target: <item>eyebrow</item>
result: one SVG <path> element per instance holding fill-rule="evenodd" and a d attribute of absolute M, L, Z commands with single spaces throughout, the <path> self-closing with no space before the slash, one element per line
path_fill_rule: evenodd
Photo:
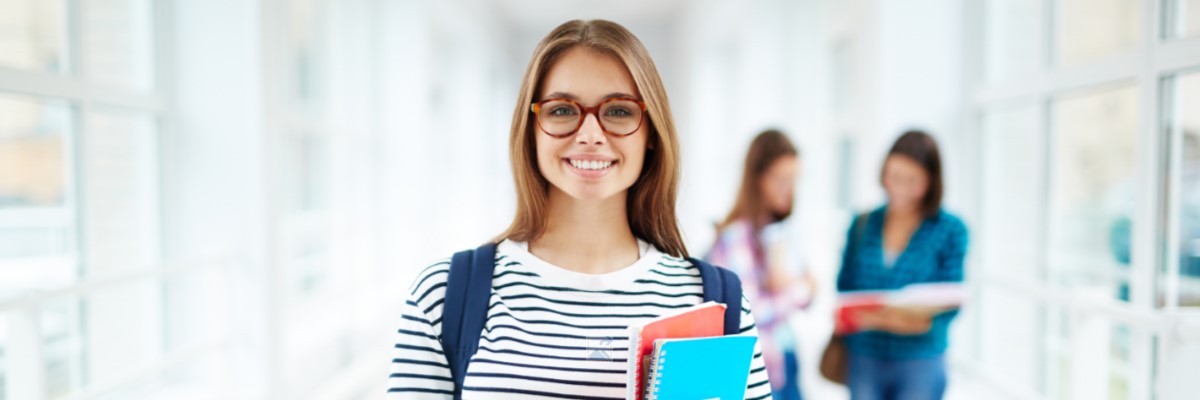
<path fill-rule="evenodd" d="M 557 98 L 564 98 L 580 102 L 581 100 L 576 96 L 572 94 L 563 92 L 553 92 L 542 98 L 542 100 Z M 617 92 L 613 92 L 600 99 L 602 101 L 614 98 L 623 98 L 640 99 L 636 96 L 627 93 Z"/>

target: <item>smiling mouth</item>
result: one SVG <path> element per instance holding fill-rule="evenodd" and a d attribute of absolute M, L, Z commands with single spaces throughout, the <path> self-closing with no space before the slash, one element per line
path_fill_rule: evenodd
<path fill-rule="evenodd" d="M 603 171 L 611 168 L 618 163 L 612 160 L 605 161 L 595 160 L 581 160 L 565 159 L 574 168 L 585 171 Z"/>

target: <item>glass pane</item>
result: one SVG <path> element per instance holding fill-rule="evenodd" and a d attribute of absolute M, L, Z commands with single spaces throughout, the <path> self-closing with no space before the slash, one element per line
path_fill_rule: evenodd
<path fill-rule="evenodd" d="M 149 89 L 153 82 L 153 12 L 150 0 L 81 0 L 81 53 L 85 71 L 90 79 L 100 82 L 128 86 L 140 89 Z"/>
<path fill-rule="evenodd" d="M 1197 393 L 1200 393 L 1200 382 L 1197 378 L 1196 371 L 1200 371 L 1200 342 L 1194 334 L 1189 336 L 1179 335 L 1170 335 L 1158 338 L 1157 344 L 1162 348 L 1157 354 L 1162 358 L 1159 362 L 1160 368 L 1156 369 L 1159 375 L 1157 378 L 1158 390 L 1156 398 L 1163 400 L 1185 400 L 1194 399 Z M 1195 319 L 1200 317 L 1192 314 L 1192 323 L 1200 322 Z"/>
<path fill-rule="evenodd" d="M 290 0 L 289 4 L 290 10 L 289 27 L 290 45 L 291 97 L 295 102 L 298 111 L 303 113 L 308 112 L 319 111 L 320 85 L 321 79 L 319 59 L 320 41 L 320 14 L 318 9 L 319 5 L 315 0 Z"/>
<path fill-rule="evenodd" d="M 7 400 L 8 383 L 7 385 L 8 377 L 7 370 L 13 368 L 9 364 L 9 359 L 6 352 L 6 347 L 10 347 L 10 335 L 8 332 L 8 327 L 9 313 L 16 312 L 11 310 L 7 312 L 0 312 L 0 400 Z"/>
<path fill-rule="evenodd" d="M 286 212 L 281 230 L 286 278 L 290 285 L 289 293 L 296 299 L 302 299 L 317 292 L 326 284 L 329 264 L 328 253 L 329 232 L 325 223 L 329 196 L 329 142 L 326 138 L 312 134 L 296 133 L 285 138 L 281 179 L 284 185 L 283 198 Z"/>
<path fill-rule="evenodd" d="M 1058 4 L 1055 35 L 1057 39 L 1056 60 L 1061 65 L 1077 64 L 1129 50 L 1137 46 L 1141 38 L 1142 0 L 1061 0 Z"/>
<path fill-rule="evenodd" d="M 1178 283 L 1178 305 L 1188 307 L 1200 307 L 1200 111 L 1200 73 L 1192 73 L 1176 77 L 1174 90 L 1175 96 L 1172 114 L 1172 130 L 1183 137 L 1177 143 L 1183 147 L 1176 153 L 1181 155 L 1180 175 L 1178 179 L 1179 192 L 1177 221 L 1179 225 L 1178 267 L 1180 279 Z"/>
<path fill-rule="evenodd" d="M 70 126 L 70 109 L 62 102 L 41 102 L 29 97 L 0 95 L 0 209 L 19 207 L 42 207 L 62 205 L 65 197 L 67 169 L 68 169 L 66 140 Z"/>
<path fill-rule="evenodd" d="M 158 177 L 156 123 L 152 114 L 117 110 L 98 110 L 88 115 L 83 141 L 84 238 L 87 264 L 85 273 L 92 275 L 144 270 L 158 265 Z"/>
<path fill-rule="evenodd" d="M 70 137 L 72 113 L 67 103 L 52 101 L 39 101 L 31 97 L 0 95 L 0 258 L 9 260 L 0 271 L 0 297 L 4 296 L 6 291 L 57 272 L 55 266 L 26 264 L 16 265 L 12 260 L 64 255 L 68 253 L 69 237 L 69 211 L 66 203 L 68 172 L 70 165 L 68 143 Z"/>
<path fill-rule="evenodd" d="M 984 165 L 984 190 L 983 236 L 991 239 L 981 242 L 985 267 L 995 272 L 1015 275 L 1036 280 L 1039 276 L 1038 244 L 1045 225 L 1041 216 L 1043 206 L 1041 198 L 1045 183 L 1044 172 L 1044 141 L 1039 133 L 1038 122 L 1035 105 L 990 111 L 983 117 Z"/>
<path fill-rule="evenodd" d="M 1200 35 L 1200 0 L 1175 0 L 1171 2 L 1174 6 L 1172 18 L 1174 28 L 1173 36 L 1180 37 Z"/>
<path fill-rule="evenodd" d="M 233 330 L 229 324 L 228 311 L 232 309 L 229 276 L 222 267 L 229 268 L 229 265 L 206 265 L 202 268 L 173 274 L 164 279 L 164 303 L 167 311 L 164 315 L 165 348 L 171 352 L 190 346 L 202 345 Z"/>
<path fill-rule="evenodd" d="M 1096 298 L 1115 298 L 1128 302 L 1132 224 L 1132 206 L 1135 183 L 1138 111 L 1138 89 L 1131 86 L 1058 99 L 1053 106 L 1054 142 L 1052 155 L 1049 218 L 1051 223 L 1048 252 L 1051 281 L 1073 289 L 1073 293 Z"/>
<path fill-rule="evenodd" d="M 1025 75 L 1036 71 L 1041 64 L 1042 57 L 1039 52 L 1039 40 L 1041 29 L 1043 0 L 986 0 L 984 13 L 986 19 L 984 64 L 986 79 L 993 81 Z"/>
<path fill-rule="evenodd" d="M 37 71 L 59 72 L 66 70 L 67 60 L 65 26 L 65 12 L 62 0 L 0 0 L 0 65 L 13 68 Z"/>
<path fill-rule="evenodd" d="M 83 306 L 84 320 L 83 348 L 86 355 L 84 359 L 84 387 L 103 385 L 125 376 L 160 359 L 163 353 L 163 308 L 162 283 L 156 280 L 143 280 L 100 290 L 87 297 Z"/>
<path fill-rule="evenodd" d="M 80 318 L 80 303 L 75 300 L 63 300 L 54 302 L 42 308 L 40 315 L 41 332 L 43 340 L 43 363 L 45 370 L 45 392 L 48 398 L 56 398 L 64 396 L 81 387 L 84 375 L 82 372 L 84 356 L 82 328 Z"/>
<path fill-rule="evenodd" d="M 1045 394 L 1052 399 L 1075 400 L 1107 399 L 1120 400 L 1131 398 L 1130 387 L 1130 377 L 1136 372 L 1130 370 L 1131 339 L 1134 329 L 1127 325 L 1115 322 L 1099 314 L 1081 313 L 1069 313 L 1064 310 L 1052 307 L 1047 314 L 1046 323 L 1047 348 L 1045 383 Z"/>
<path fill-rule="evenodd" d="M 293 300 L 301 300 L 315 294 L 328 285 L 330 261 L 328 247 L 329 233 L 319 225 L 320 214 L 311 216 L 291 218 L 284 226 L 281 243 L 285 250 L 284 267 L 285 279 L 289 284 L 288 297 Z"/>
<path fill-rule="evenodd" d="M 284 165 L 282 170 L 286 205 L 286 210 L 292 213 L 299 213 L 324 209 L 327 202 L 329 151 L 326 139 L 315 135 L 298 133 L 285 139 L 283 158 Z"/>
<path fill-rule="evenodd" d="M 1034 297 L 998 288 L 984 288 L 981 294 L 979 315 L 981 319 L 980 333 L 982 342 L 980 360 L 990 372 L 999 375 L 1006 382 L 1012 382 L 1022 387 L 1035 388 L 1040 386 L 1040 366 L 1043 346 L 1039 329 L 1043 313 L 1042 306 Z"/>
<path fill-rule="evenodd" d="M 0 259 L 27 258 L 61 255 L 68 253 L 68 230 L 63 227 L 53 227 L 31 226 L 14 222 L 0 223 Z M 3 292 L 4 285 L 0 285 L 0 293 Z"/>

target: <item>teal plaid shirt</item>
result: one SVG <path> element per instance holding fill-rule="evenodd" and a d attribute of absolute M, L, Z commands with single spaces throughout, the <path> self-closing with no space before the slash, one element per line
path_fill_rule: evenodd
<path fill-rule="evenodd" d="M 855 218 L 849 229 L 837 283 L 837 291 L 878 290 L 898 289 L 912 283 L 959 282 L 963 280 L 963 265 L 968 242 L 967 228 L 959 218 L 942 210 L 935 215 L 924 220 L 912 236 L 907 247 L 890 268 L 884 265 L 882 232 L 886 211 L 886 206 Z M 948 326 L 958 311 L 953 311 L 935 317 L 930 330 L 922 335 L 898 335 L 884 332 L 870 331 L 847 336 L 846 341 L 850 354 L 889 359 L 913 359 L 937 357 L 943 354 L 947 346 Z"/>

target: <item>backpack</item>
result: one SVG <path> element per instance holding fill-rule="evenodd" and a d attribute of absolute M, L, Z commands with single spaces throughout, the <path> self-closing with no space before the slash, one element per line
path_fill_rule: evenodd
<path fill-rule="evenodd" d="M 495 261 L 496 243 L 487 243 L 475 249 L 458 252 L 452 257 L 445 294 L 441 336 L 443 350 L 448 362 L 455 385 L 454 398 L 461 399 L 462 387 L 470 359 L 476 353 L 488 311 Z M 689 257 L 688 261 L 699 268 L 703 287 L 703 300 L 727 304 L 733 303 L 739 306 L 726 308 L 724 327 L 726 336 L 740 334 L 740 326 L 742 289 L 740 280 L 735 273 L 723 268 L 713 266 L 703 261 Z"/>

